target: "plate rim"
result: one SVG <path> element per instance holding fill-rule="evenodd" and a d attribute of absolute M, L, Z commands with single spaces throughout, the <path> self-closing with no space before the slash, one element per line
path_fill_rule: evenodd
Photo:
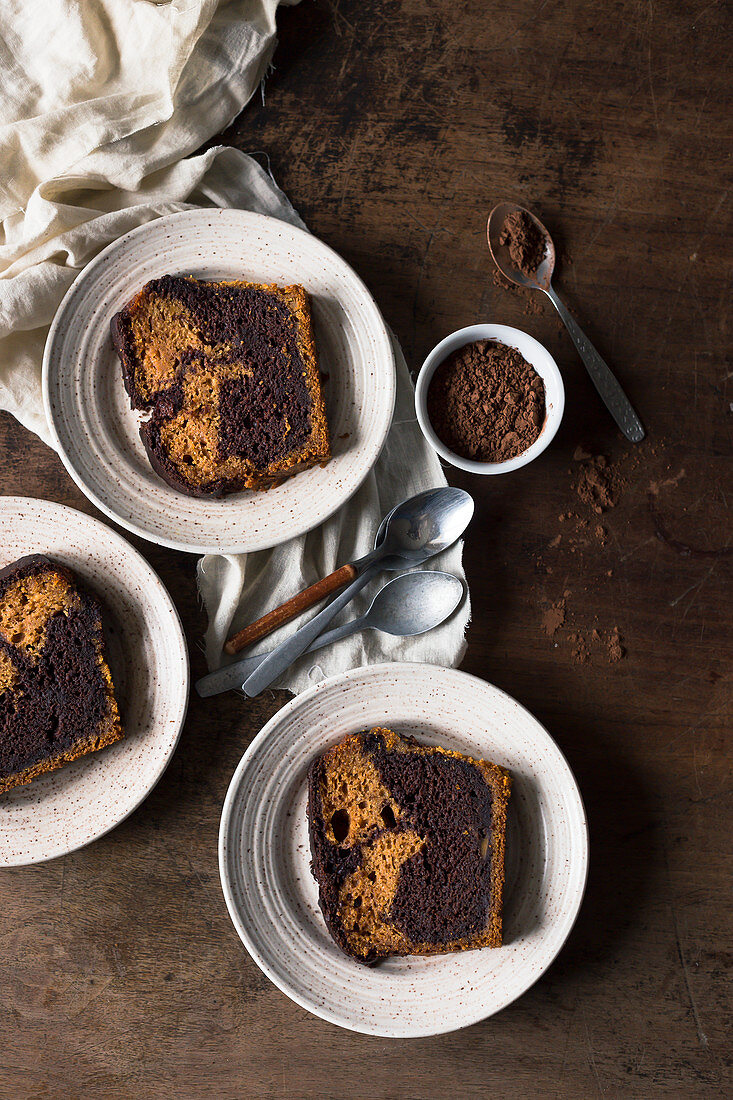
<path fill-rule="evenodd" d="M 222 807 L 218 837 L 218 857 L 220 881 L 227 909 L 234 928 L 252 960 L 275 986 L 291 1000 L 305 1010 L 327 1022 L 356 1033 L 395 1039 L 431 1037 L 461 1030 L 490 1018 L 509 1006 L 525 994 L 550 968 L 567 942 L 576 924 L 585 896 L 589 872 L 589 839 L 588 816 L 579 786 L 565 754 L 546 728 L 526 707 L 507 692 L 481 677 L 458 669 L 426 662 L 402 662 L 396 661 L 355 667 L 327 678 L 288 701 L 262 727 L 243 754 L 231 778 Z M 433 1026 L 412 1027 L 408 1030 L 390 1029 L 377 1025 L 360 1025 L 346 1021 L 324 1006 L 308 1002 L 280 981 L 262 956 L 241 919 L 233 898 L 227 868 L 227 837 L 233 804 L 239 788 L 241 776 L 251 759 L 266 741 L 275 725 L 300 705 L 328 687 L 343 684 L 365 673 L 391 674 L 397 669 L 446 671 L 455 673 L 466 680 L 489 688 L 528 715 L 556 750 L 569 776 L 580 814 L 583 873 L 572 917 L 562 939 L 539 971 L 526 986 L 503 1005 L 487 1015 L 481 1013 L 464 1021 L 445 1020 Z"/>
<path fill-rule="evenodd" d="M 173 623 L 177 628 L 175 635 L 178 640 L 183 670 L 183 702 L 175 736 L 159 769 L 152 782 L 124 813 L 80 843 L 61 847 L 57 850 L 34 858 L 17 860 L 8 860 L 0 854 L 0 868 L 16 868 L 37 866 L 79 851 L 105 836 L 125 821 L 137 810 L 153 791 L 166 771 L 178 746 L 187 715 L 190 696 L 190 661 L 186 639 L 180 615 L 164 583 L 144 556 L 122 535 L 100 520 L 72 507 L 43 498 L 10 495 L 0 497 L 0 513 L 7 504 L 36 507 L 43 504 L 64 513 L 83 518 L 99 530 L 102 538 L 109 538 L 142 565 L 173 613 Z"/>
<path fill-rule="evenodd" d="M 90 502 L 110 520 L 148 542 L 175 550 L 202 555 L 252 553 L 273 548 L 309 532 L 327 521 L 357 493 L 380 457 L 393 423 L 397 392 L 396 363 L 390 330 L 373 295 L 360 275 L 334 248 L 309 231 L 280 218 L 234 207 L 196 207 L 167 214 L 137 226 L 113 240 L 80 270 L 65 293 L 54 315 L 44 345 L 42 365 L 42 393 L 44 410 L 55 449 L 68 473 Z M 153 227 L 166 226 L 176 219 L 193 216 L 206 217 L 235 216 L 284 227 L 297 238 L 302 238 L 323 248 L 345 268 L 359 289 L 369 299 L 379 323 L 390 365 L 389 378 L 388 412 L 382 430 L 371 444 L 369 461 L 348 495 L 329 506 L 315 523 L 300 526 L 273 543 L 266 535 L 261 542 L 244 545 L 236 542 L 223 544 L 186 541 L 184 537 L 172 538 L 152 533 L 144 526 L 117 512 L 91 490 L 68 456 L 58 433 L 52 409 L 50 386 L 50 361 L 58 330 L 73 295 L 79 292 L 79 286 L 122 242 L 150 232 Z"/>

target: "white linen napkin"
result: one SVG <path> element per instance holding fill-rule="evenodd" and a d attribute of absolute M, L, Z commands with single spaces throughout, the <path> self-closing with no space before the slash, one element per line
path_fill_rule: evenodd
<path fill-rule="evenodd" d="M 258 86 L 274 49 L 276 0 L 175 0 L 159 5 L 135 0 L 103 0 L 87 5 L 68 0 L 5 0 L 0 9 L 0 52 L 4 79 L 0 91 L 0 406 L 50 444 L 40 385 L 43 345 L 56 308 L 76 275 L 105 245 L 139 224 L 191 206 L 212 205 L 253 210 L 303 225 L 286 198 L 253 158 L 223 146 L 183 159 L 233 120 Z M 398 382 L 395 422 L 377 465 L 352 500 L 318 530 L 272 550 L 237 556 L 207 556 L 198 563 L 199 587 L 210 619 L 205 648 L 209 667 L 217 667 L 226 636 L 371 546 L 381 516 L 398 501 L 426 487 L 446 483 L 436 456 L 426 445 L 414 419 L 411 384 L 404 359 L 395 342 Z M 469 599 L 450 622 L 432 633 L 407 641 L 376 635 L 355 637 L 297 663 L 281 683 L 297 693 L 316 679 L 361 663 L 395 658 L 454 665 L 462 658 Z M 463 577 L 459 545 L 430 564 Z M 260 645 L 265 649 L 297 628 L 301 619 Z M 379 583 L 373 583 L 352 606 L 356 615 Z"/>

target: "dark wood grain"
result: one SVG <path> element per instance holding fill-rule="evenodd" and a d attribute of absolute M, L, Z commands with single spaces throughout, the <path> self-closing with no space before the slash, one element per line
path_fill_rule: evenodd
<path fill-rule="evenodd" d="M 362 3 L 319 0 L 280 13 L 281 42 L 263 102 L 255 99 L 224 138 L 246 151 L 267 151 L 274 175 L 314 232 L 343 254 L 366 280 L 415 369 L 438 338 L 463 324 L 490 319 L 527 328 L 555 353 L 566 380 L 567 410 L 560 434 L 541 460 L 509 477 L 480 479 L 448 474 L 477 497 L 477 513 L 465 549 L 474 610 L 464 668 L 513 693 L 549 727 L 578 776 L 590 819 L 592 862 L 586 902 L 568 944 L 546 976 L 505 1012 L 464 1032 L 428 1040 L 393 1042 L 353 1035 L 318 1020 L 288 1001 L 252 964 L 229 922 L 219 885 L 216 852 L 218 818 L 228 782 L 245 746 L 286 697 L 278 693 L 246 705 L 233 696 L 193 701 L 179 750 L 155 792 L 125 824 L 84 851 L 40 867 L 0 873 L 2 915 L 0 1092 L 3 1096 L 408 1098 L 425 1097 L 708 1097 L 729 1095 L 731 808 L 731 446 L 733 369 L 726 360 L 730 260 L 728 34 L 724 4 L 706 0 L 609 3 L 449 0 Z M 559 248 L 558 285 L 619 377 L 650 432 L 615 508 L 600 517 L 606 536 L 572 489 L 577 445 L 629 466 L 629 454 L 549 308 L 527 314 L 527 300 L 495 286 L 484 236 L 487 211 L 504 197 L 522 200 L 545 218 Z M 6 415 L 0 418 L 3 492 L 46 497 L 94 513 L 53 454 Z M 183 615 L 195 677 L 204 673 L 193 558 L 136 543 L 164 579 Z M 591 639 L 589 664 L 575 663 L 570 631 L 589 637 L 594 626 L 604 636 L 618 626 L 628 655 L 613 665 Z M 570 623 L 552 639 L 542 630 L 542 611 L 566 591 Z"/>

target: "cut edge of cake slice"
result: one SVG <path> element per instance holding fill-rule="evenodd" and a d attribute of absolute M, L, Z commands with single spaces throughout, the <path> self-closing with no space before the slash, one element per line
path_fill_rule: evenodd
<path fill-rule="evenodd" d="M 424 955 L 501 946 L 506 818 L 511 786 L 510 775 L 500 766 L 439 747 L 425 745 L 385 728 L 379 727 L 346 737 L 313 761 L 308 774 L 308 816 L 313 872 L 319 888 L 319 903 L 331 936 L 346 954 L 368 965 L 390 955 Z"/>

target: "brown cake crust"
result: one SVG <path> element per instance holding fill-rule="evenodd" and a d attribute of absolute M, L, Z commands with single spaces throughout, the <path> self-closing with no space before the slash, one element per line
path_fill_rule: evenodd
<path fill-rule="evenodd" d="M 331 935 L 345 953 L 368 964 L 390 955 L 433 954 L 500 945 L 506 821 L 511 779 L 499 766 L 444 749 L 424 745 L 384 728 L 376 729 L 347 737 L 312 763 L 308 777 L 308 815 L 313 874 L 319 884 L 319 903 Z"/>
<path fill-rule="evenodd" d="M 172 487 L 191 496 L 214 497 L 245 489 L 266 489 L 296 473 L 330 460 L 330 443 L 316 355 L 308 295 L 302 287 L 254 284 L 241 281 L 201 282 L 190 277 L 167 275 L 148 283 L 111 321 L 111 339 L 121 361 L 124 385 L 134 407 L 152 413 L 139 431 L 153 469 Z"/>
<path fill-rule="evenodd" d="M 72 571 L 42 555 L 30 555 L 0 569 L 0 794 L 116 741 L 123 736 L 111 675 L 105 657 L 99 601 L 81 586 Z"/>

